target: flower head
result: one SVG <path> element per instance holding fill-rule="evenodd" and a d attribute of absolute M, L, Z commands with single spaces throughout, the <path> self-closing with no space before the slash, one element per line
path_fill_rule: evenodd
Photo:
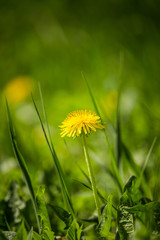
<path fill-rule="evenodd" d="M 84 110 L 77 110 L 79 111 L 74 111 L 68 114 L 66 118 L 62 123 L 61 127 L 60 125 L 61 131 L 61 137 L 63 137 L 66 135 L 69 137 L 73 137 L 81 135 L 81 134 L 83 131 L 86 135 L 91 133 L 92 131 L 96 131 L 96 129 L 103 129 L 104 127 L 101 123 L 100 117 L 90 111 Z"/>

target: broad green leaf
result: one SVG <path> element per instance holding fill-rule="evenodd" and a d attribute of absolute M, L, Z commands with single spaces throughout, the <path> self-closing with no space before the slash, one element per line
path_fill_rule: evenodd
<path fill-rule="evenodd" d="M 125 207 L 122 203 L 119 207 L 118 215 L 117 219 L 118 223 L 118 230 L 120 237 L 120 239 L 126 240 L 129 239 L 133 239 L 134 227 L 134 218 L 133 214 L 129 213 L 125 209 Z"/>
<path fill-rule="evenodd" d="M 62 208 L 58 206 L 56 206 L 49 204 L 49 206 L 53 209 L 56 214 L 66 225 L 65 229 L 68 229 L 70 226 L 73 220 L 73 219 L 72 215 Z"/>
<path fill-rule="evenodd" d="M 53 159 L 59 176 L 61 187 L 62 194 L 63 196 L 64 202 L 68 211 L 72 213 L 72 214 L 74 218 L 74 211 L 70 195 L 68 191 L 67 185 L 65 179 L 63 171 L 56 153 L 50 136 L 50 132 L 49 134 L 48 132 L 49 136 L 48 138 L 47 133 L 46 131 L 43 123 L 39 112 L 33 97 L 31 94 L 32 98 L 32 100 L 38 117 L 44 134 L 47 144 L 51 153 Z M 42 93 L 41 96 L 41 100 L 44 112 L 45 120 L 46 118 L 46 123 L 48 131 L 49 133 L 49 128 L 46 115 L 43 101 L 42 97 Z"/>
<path fill-rule="evenodd" d="M 104 209 L 101 216 L 100 222 L 98 227 L 98 231 L 101 237 L 106 237 L 106 238 L 108 237 L 111 225 L 111 221 L 112 205 L 112 195 L 109 195 L 107 204 Z"/>
<path fill-rule="evenodd" d="M 27 237 L 27 240 L 32 240 L 33 232 L 33 227 L 32 227 Z"/>
<path fill-rule="evenodd" d="M 138 188 L 136 188 L 136 182 L 137 180 L 135 176 L 132 176 L 128 181 L 125 186 L 124 188 L 124 192 L 121 198 L 120 199 L 120 204 L 118 210 L 117 223 L 118 221 L 118 230 L 120 237 L 120 239 L 126 240 L 129 239 L 133 239 L 134 229 L 134 218 L 133 214 L 128 212 L 125 208 L 128 207 L 132 207 L 134 202 L 136 202 L 135 203 L 139 201 L 141 197 L 141 195 Z"/>
<path fill-rule="evenodd" d="M 55 240 L 54 232 L 50 231 L 52 230 L 47 229 L 43 231 L 42 236 L 42 240 Z"/>
<path fill-rule="evenodd" d="M 43 232 L 45 229 L 50 230 L 51 230 L 50 220 L 48 214 L 47 207 L 46 209 L 46 204 L 44 199 L 44 195 L 45 189 L 43 186 L 40 186 L 36 195 L 36 202 L 37 204 L 38 214 L 40 218 L 41 222 L 41 231 Z"/>
<path fill-rule="evenodd" d="M 152 231 L 157 232 L 159 235 L 160 233 L 160 203 L 158 202 L 151 202 L 146 204 L 142 204 L 141 202 L 136 205 L 137 206 L 129 207 L 125 207 L 125 210 L 130 213 L 140 215 L 138 214 L 143 213 L 145 214 L 145 218 L 142 219 L 144 223 L 145 224 L 151 227 Z"/>
<path fill-rule="evenodd" d="M 103 130 L 108 148 L 109 153 L 111 161 L 113 172 L 117 181 L 117 183 L 121 192 L 122 192 L 123 188 L 123 182 L 117 166 L 116 160 L 112 151 L 112 150 L 107 134 L 105 130 Z M 97 104 L 94 97 L 91 89 L 88 82 L 85 77 L 83 73 L 82 72 L 82 76 L 87 86 L 88 90 L 89 93 L 94 107 L 97 114 L 101 119 L 102 123 L 103 122 L 100 112 L 99 112 Z"/>
<path fill-rule="evenodd" d="M 130 203 L 131 201 L 133 205 L 137 204 L 140 200 L 142 198 L 142 194 L 137 185 L 137 178 L 135 176 L 131 176 L 127 182 L 124 188 L 124 193 L 121 198 L 121 203 L 122 201 L 124 205 L 127 204 L 125 205 L 129 204 L 127 203 L 124 202 L 125 196 L 130 200 Z M 131 205 L 127 205 L 129 206 Z"/>
<path fill-rule="evenodd" d="M 18 161 L 19 165 L 24 177 L 25 182 L 28 188 L 32 202 L 35 214 L 37 222 L 37 225 L 40 233 L 40 225 L 38 216 L 37 211 L 37 205 L 36 207 L 35 197 L 31 180 L 27 167 L 27 166 L 23 157 L 17 145 L 17 143 L 14 129 L 10 112 L 7 100 L 6 98 L 6 104 L 8 117 L 9 125 L 9 129 L 12 142 L 15 154 Z"/>
<path fill-rule="evenodd" d="M 26 240 L 27 238 L 27 232 L 24 226 L 24 222 L 23 221 L 19 228 L 17 232 L 15 238 L 14 236 L 14 240 Z"/>
<path fill-rule="evenodd" d="M 80 240 L 82 230 L 81 226 L 80 228 L 79 225 L 76 221 L 75 218 L 72 223 L 67 232 L 66 238 L 68 239 L 66 240 Z"/>
<path fill-rule="evenodd" d="M 42 240 L 41 236 L 37 233 L 33 231 L 33 240 Z"/>

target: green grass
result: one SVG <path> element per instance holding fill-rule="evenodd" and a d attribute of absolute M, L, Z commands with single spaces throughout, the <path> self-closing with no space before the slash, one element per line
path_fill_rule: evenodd
<path fill-rule="evenodd" d="M 60 193 L 53 192 L 51 201 L 45 200 L 45 195 L 49 197 L 50 192 L 46 182 L 38 183 L 39 186 L 35 188 L 34 184 L 33 177 L 27 167 L 28 163 L 24 159 L 20 151 L 21 146 L 18 146 L 12 118 L 7 100 L 6 102 L 9 130 L 14 151 L 28 190 L 33 208 L 35 213 L 32 213 L 32 207 L 24 198 L 25 206 L 22 212 L 19 204 L 17 206 L 12 196 L 16 196 L 19 198 L 15 189 L 11 192 L 8 202 L 1 201 L 2 208 L 0 221 L 1 227 L 0 238 L 9 239 L 7 234 L 11 235 L 11 239 L 21 239 L 50 240 L 56 239 L 56 236 L 61 235 L 61 237 L 66 236 L 68 240 L 97 239 L 127 239 L 145 239 L 154 238 L 158 239 L 160 235 L 160 228 L 159 224 L 160 218 L 160 203 L 153 200 L 154 191 L 148 182 L 146 169 L 155 150 L 156 137 L 153 141 L 146 157 L 141 166 L 136 163 L 130 151 L 126 146 L 122 138 L 123 128 L 120 129 L 120 114 L 117 114 L 117 120 L 116 120 L 118 131 L 115 131 L 117 135 L 116 139 L 118 147 L 117 154 L 117 161 L 112 148 L 106 130 L 102 130 L 100 134 L 104 136 L 102 148 L 106 149 L 109 154 L 108 158 L 111 164 L 107 166 L 103 163 L 97 162 L 91 167 L 90 159 L 86 143 L 85 138 L 83 142 L 89 175 L 87 173 L 86 166 L 81 167 L 81 163 L 73 165 L 75 167 L 70 169 L 71 175 L 76 167 L 81 173 L 81 180 L 71 181 L 69 186 L 67 175 L 63 169 L 54 147 L 44 105 L 41 88 L 39 84 L 39 89 L 45 124 L 43 122 L 33 96 L 31 96 L 34 108 L 39 120 L 39 123 L 54 163 L 53 174 L 55 174 L 54 167 L 57 173 L 53 178 L 58 180 L 58 186 L 60 183 Z M 112 187 L 111 194 L 102 186 L 101 179 L 98 183 L 97 173 L 94 175 L 92 167 L 99 166 L 99 174 L 103 171 L 105 175 L 112 179 Z M 81 201 L 81 195 L 85 188 L 85 194 L 93 191 L 93 195 L 87 200 L 87 194 L 86 197 L 88 210 L 86 216 L 83 203 L 79 209 L 75 207 Z M 137 176 L 131 175 L 125 183 L 125 173 L 121 174 L 123 161 L 125 160 L 129 169 Z M 100 117 L 101 115 L 90 87 L 87 81 L 85 80 L 96 112 Z M 17 224 L 14 215 L 17 210 L 21 219 Z M 10 202 L 11 214 L 4 209 Z M 31 215 L 36 215 L 33 218 L 25 211 L 29 211 Z M 77 184 L 78 190 L 73 188 L 75 183 Z M 98 153 L 95 148 L 98 148 L 99 144 L 92 149 Z M 35 189 L 39 190 L 35 195 Z M 95 205 L 91 205 L 95 199 Z M 54 181 L 50 184 L 54 186 Z M 143 233 L 139 230 L 143 228 Z M 69 143 L 66 144 L 68 149 Z M 98 210 L 94 214 L 94 210 Z M 92 142 L 95 139 L 91 138 Z M 77 198 L 74 195 L 76 192 Z M 55 200 L 58 196 L 58 201 Z"/>

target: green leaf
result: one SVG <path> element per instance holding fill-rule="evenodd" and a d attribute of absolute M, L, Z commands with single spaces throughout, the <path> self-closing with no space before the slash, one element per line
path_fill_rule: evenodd
<path fill-rule="evenodd" d="M 136 205 L 137 206 L 129 207 L 125 207 L 125 210 L 130 213 L 138 215 L 141 213 L 143 213 L 145 214 L 145 218 L 142 219 L 145 225 L 150 226 L 152 230 L 153 231 L 158 232 L 156 233 L 160 234 L 160 203 L 158 202 L 151 202 L 146 204 L 142 204 L 141 202 Z"/>
<path fill-rule="evenodd" d="M 79 226 L 75 219 L 74 219 L 72 223 L 67 232 L 66 238 L 68 239 L 66 240 L 80 240 L 82 230 L 81 226 L 80 228 Z"/>
<path fill-rule="evenodd" d="M 27 232 L 24 226 L 24 222 L 23 221 L 19 228 L 14 239 L 15 240 L 26 240 L 27 238 Z"/>
<path fill-rule="evenodd" d="M 73 216 L 65 210 L 62 208 L 58 206 L 56 206 L 49 204 L 49 206 L 53 209 L 56 214 L 66 225 L 65 229 L 68 229 L 70 226 L 73 220 Z"/>
<path fill-rule="evenodd" d="M 54 232 L 48 229 L 47 229 L 43 231 L 42 236 L 42 240 L 55 240 Z"/>
<path fill-rule="evenodd" d="M 125 186 L 124 188 L 124 192 L 121 198 L 120 199 L 120 204 L 118 210 L 117 223 L 118 221 L 118 231 L 121 239 L 125 240 L 129 239 L 133 239 L 134 229 L 134 218 L 133 214 L 128 212 L 126 209 L 126 207 L 130 207 L 134 205 L 133 204 L 138 202 L 140 200 L 141 196 L 141 194 L 139 190 L 136 186 L 136 182 L 137 180 L 135 176 L 132 176 L 128 181 Z"/>
<path fill-rule="evenodd" d="M 36 204 L 37 202 L 38 215 L 40 216 L 41 224 L 41 231 L 43 232 L 45 229 L 50 230 L 51 230 L 51 226 L 50 221 L 48 214 L 47 207 L 46 209 L 46 204 L 44 199 L 44 195 L 45 189 L 43 186 L 40 186 L 36 195 Z"/>
<path fill-rule="evenodd" d="M 33 231 L 33 240 L 42 240 L 41 236 L 37 233 Z"/>
<path fill-rule="evenodd" d="M 134 227 L 134 219 L 133 214 L 128 213 L 128 211 L 126 211 L 125 207 L 122 203 L 119 207 L 117 222 L 118 220 L 118 230 L 120 237 L 120 239 L 126 240 L 129 239 L 133 239 Z"/>
<path fill-rule="evenodd" d="M 28 235 L 27 240 L 32 240 L 33 232 L 33 227 L 32 227 Z"/>
<path fill-rule="evenodd" d="M 11 138 L 12 143 L 16 157 L 18 161 L 19 165 L 24 177 L 25 182 L 28 188 L 32 202 L 35 214 L 37 222 L 37 225 L 40 233 L 40 225 L 38 217 L 36 204 L 35 199 L 35 197 L 31 180 L 26 164 L 24 159 L 18 148 L 16 138 L 14 129 L 10 112 L 7 100 L 6 98 L 6 103 L 8 118 L 9 126 L 9 130 Z"/>
<path fill-rule="evenodd" d="M 70 195 L 68 191 L 67 185 L 65 179 L 63 171 L 56 153 L 50 136 L 50 132 L 49 134 L 48 132 L 49 136 L 48 138 L 47 133 L 43 124 L 42 120 L 35 102 L 33 96 L 31 95 L 32 96 L 32 100 L 38 117 L 44 134 L 46 141 L 50 151 L 56 167 L 60 181 L 62 194 L 66 208 L 67 208 L 67 210 L 71 212 L 74 218 L 74 211 Z M 49 128 L 46 115 L 43 101 L 42 97 L 42 93 L 41 95 L 41 99 L 44 112 L 45 120 L 46 118 L 46 123 L 48 131 L 49 133 Z"/>
<path fill-rule="evenodd" d="M 106 237 L 106 238 L 108 237 L 111 225 L 111 221 L 112 205 L 112 195 L 109 195 L 108 200 L 108 202 L 103 211 L 101 216 L 100 221 L 98 228 L 98 231 L 101 237 Z"/>

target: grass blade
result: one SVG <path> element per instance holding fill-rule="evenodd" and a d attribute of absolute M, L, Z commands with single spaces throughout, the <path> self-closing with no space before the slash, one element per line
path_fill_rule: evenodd
<path fill-rule="evenodd" d="M 106 142 L 107 144 L 110 157 L 113 171 L 117 181 L 117 183 L 121 192 L 123 191 L 123 182 L 120 175 L 117 165 L 116 160 L 113 154 L 109 140 L 107 134 L 105 130 L 103 130 L 103 132 L 105 136 Z M 84 76 L 83 72 L 82 75 L 82 76 L 86 84 L 93 104 L 96 112 L 99 117 L 100 115 L 101 121 L 102 119 L 102 118 L 97 105 L 94 97 L 90 87 L 88 83 L 88 82 Z"/>
<path fill-rule="evenodd" d="M 62 193 L 65 205 L 68 211 L 72 213 L 72 214 L 74 218 L 74 211 L 70 196 L 68 190 L 65 179 L 64 174 L 63 172 L 58 158 L 52 143 L 51 138 L 48 138 L 47 133 L 44 126 L 40 115 L 38 109 L 34 100 L 33 96 L 31 95 L 34 106 L 38 117 L 44 134 L 46 141 L 50 151 L 56 167 L 58 174 L 60 180 L 61 188 Z M 49 131 L 49 129 L 48 124 L 46 121 L 46 124 Z M 43 109 L 44 109 L 44 105 L 42 100 Z M 46 113 L 45 115 L 45 119 L 47 119 L 46 117 Z"/>
<path fill-rule="evenodd" d="M 116 138 L 117 142 L 116 146 L 117 148 L 117 163 L 119 169 L 120 166 L 122 152 L 122 148 L 121 133 L 120 116 L 120 100 L 122 88 L 122 81 L 123 65 L 124 67 L 123 61 L 124 59 L 123 52 L 120 53 L 119 68 L 118 82 L 119 88 L 118 86 L 119 92 L 118 96 L 117 109 L 117 113 L 116 124 L 117 140 Z"/>
<path fill-rule="evenodd" d="M 10 112 L 8 103 L 6 98 L 7 116 L 8 114 L 9 130 L 13 147 L 16 157 L 18 161 L 19 165 L 24 177 L 25 182 L 28 188 L 32 202 L 35 214 L 37 222 L 37 224 L 39 232 L 40 234 L 40 224 L 38 216 L 37 207 L 35 199 L 35 196 L 31 180 L 26 164 L 24 159 L 18 148 L 15 134 L 14 129 Z"/>
<path fill-rule="evenodd" d="M 143 167 L 140 174 L 138 181 L 137 180 L 139 187 L 142 181 L 143 175 L 143 174 L 147 165 L 148 162 L 153 149 L 155 144 L 157 140 L 157 137 L 155 137 L 152 143 L 147 155 L 143 165 Z"/>
<path fill-rule="evenodd" d="M 33 232 L 33 227 L 32 227 L 27 237 L 27 240 L 32 240 Z"/>
<path fill-rule="evenodd" d="M 128 148 L 125 144 L 126 143 L 122 142 L 123 151 L 126 158 L 126 159 L 130 165 L 132 169 L 135 173 L 137 177 L 140 175 L 140 169 L 138 165 L 136 163 L 131 153 Z"/>
<path fill-rule="evenodd" d="M 83 186 L 88 189 L 92 191 L 92 187 L 91 186 L 84 183 L 78 180 L 73 180 L 75 181 Z M 107 203 L 108 200 L 105 198 L 103 196 L 97 188 L 98 197 L 99 196 L 102 201 Z M 111 206 L 117 211 L 118 211 L 116 207 L 113 205 Z"/>
<path fill-rule="evenodd" d="M 121 132 L 120 119 L 120 105 L 119 107 L 120 101 L 119 103 L 120 99 L 120 96 L 118 96 L 117 111 L 116 127 L 116 133 L 117 131 L 116 138 L 116 148 L 117 152 L 116 150 L 117 158 L 117 164 L 119 169 L 120 165 L 122 152 L 121 150 L 122 150 L 121 136 Z"/>

